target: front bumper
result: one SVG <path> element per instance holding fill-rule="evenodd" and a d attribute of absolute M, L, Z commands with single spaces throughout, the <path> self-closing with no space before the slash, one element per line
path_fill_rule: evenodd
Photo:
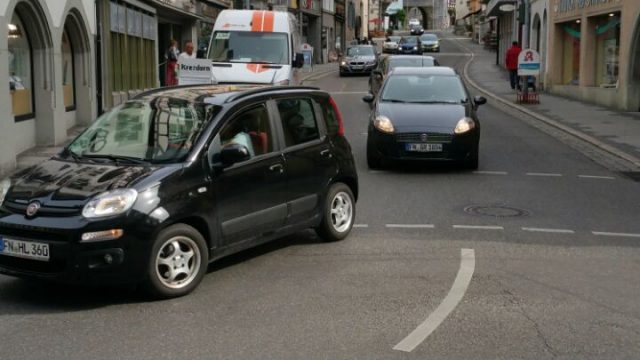
<path fill-rule="evenodd" d="M 439 45 L 423 45 L 422 49 L 426 52 L 439 52 L 440 50 Z"/>
<path fill-rule="evenodd" d="M 421 54 L 422 52 L 420 47 L 417 47 L 417 49 L 414 47 L 410 47 L 412 48 L 400 48 L 398 52 L 402 54 Z"/>
<path fill-rule="evenodd" d="M 355 74 L 362 74 L 364 73 L 369 74 L 377 65 L 378 64 L 373 64 L 369 65 L 365 64 L 360 66 L 358 65 L 354 66 L 354 65 L 347 64 L 345 65 L 340 65 L 340 72 L 344 74 L 346 73 Z"/>
<path fill-rule="evenodd" d="M 13 214 L 0 216 L 0 236 L 12 239 L 49 244 L 49 261 L 43 261 L 0 255 L 0 273 L 17 277 L 42 279 L 67 283 L 106 284 L 136 283 L 144 279 L 149 259 L 154 229 L 144 218 L 139 217 L 137 222 L 124 223 L 113 219 L 106 221 L 90 222 L 80 217 L 58 218 L 44 218 L 27 219 L 21 215 Z M 123 236 L 119 239 L 88 243 L 80 242 L 81 235 L 86 232 L 108 230 L 117 228 L 124 229 Z"/>
<path fill-rule="evenodd" d="M 460 135 L 427 132 L 427 142 L 420 139 L 421 132 L 386 134 L 378 131 L 371 124 L 369 127 L 367 143 L 383 158 L 388 160 L 411 161 L 463 161 L 475 156 L 478 150 L 479 140 L 479 128 L 465 134 Z M 434 152 L 421 152 L 407 151 L 406 144 L 410 143 L 421 143 L 442 144 L 442 151 Z"/>

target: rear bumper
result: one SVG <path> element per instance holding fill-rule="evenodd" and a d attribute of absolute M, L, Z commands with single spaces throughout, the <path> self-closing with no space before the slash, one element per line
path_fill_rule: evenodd
<path fill-rule="evenodd" d="M 377 65 L 378 64 L 374 64 L 372 65 L 363 65 L 362 68 L 350 66 L 351 65 L 340 65 L 340 72 L 344 74 L 362 74 L 364 73 L 369 74 Z"/>
<path fill-rule="evenodd" d="M 436 152 L 419 152 L 407 151 L 406 144 L 419 142 L 421 141 L 406 142 L 408 141 L 398 141 L 395 134 L 383 134 L 370 126 L 369 128 L 367 141 L 372 150 L 376 151 L 379 156 L 387 160 L 410 161 L 463 161 L 475 156 L 478 150 L 479 142 L 479 130 L 477 129 L 469 133 L 461 135 L 453 135 L 450 142 L 442 142 L 442 151 Z M 429 141 L 427 143 L 438 143 Z"/>

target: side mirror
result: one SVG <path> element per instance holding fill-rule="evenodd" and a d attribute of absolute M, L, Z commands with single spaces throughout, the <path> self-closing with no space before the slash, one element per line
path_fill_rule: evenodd
<path fill-rule="evenodd" d="M 371 103 L 373 102 L 375 98 L 373 94 L 369 93 L 362 98 L 362 99 L 364 102 Z"/>
<path fill-rule="evenodd" d="M 486 98 L 485 98 L 481 96 L 478 96 L 474 97 L 474 103 L 477 105 L 481 105 L 486 104 L 487 101 Z"/>
<path fill-rule="evenodd" d="M 222 148 L 220 155 L 220 160 L 225 167 L 227 167 L 239 162 L 249 160 L 251 156 L 247 147 L 243 145 L 239 144 L 230 144 Z"/>
<path fill-rule="evenodd" d="M 296 68 L 302 68 L 304 65 L 304 55 L 301 53 L 297 53 L 296 52 L 293 66 Z"/>

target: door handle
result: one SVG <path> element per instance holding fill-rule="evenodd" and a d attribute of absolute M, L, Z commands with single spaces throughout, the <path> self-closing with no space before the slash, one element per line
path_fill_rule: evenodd
<path fill-rule="evenodd" d="M 325 149 L 320 152 L 320 155 L 325 157 L 330 158 L 332 157 L 332 155 L 329 149 Z"/>
<path fill-rule="evenodd" d="M 274 164 L 269 167 L 269 170 L 273 172 L 278 171 L 279 173 L 283 173 L 284 169 L 284 168 L 282 164 Z"/>

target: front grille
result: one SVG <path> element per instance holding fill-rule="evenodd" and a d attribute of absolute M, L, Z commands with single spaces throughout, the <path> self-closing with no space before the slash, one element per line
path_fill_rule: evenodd
<path fill-rule="evenodd" d="M 43 205 L 38 211 L 37 216 L 45 216 L 58 217 L 73 216 L 78 215 L 82 212 L 80 208 L 59 207 L 49 206 Z M 15 214 L 25 214 L 28 204 L 22 204 L 11 201 L 5 201 L 3 205 L 6 209 Z"/>
<path fill-rule="evenodd" d="M 42 227 L 19 224 L 7 223 L 0 223 L 0 234 L 9 237 L 14 237 L 18 238 L 50 241 L 59 242 L 69 242 L 72 236 L 69 232 L 61 229 L 48 228 Z"/>
<path fill-rule="evenodd" d="M 396 136 L 396 141 L 401 142 L 424 143 L 451 143 L 453 138 L 452 134 L 434 133 L 397 133 Z M 423 140 L 423 135 L 426 134 L 426 141 Z"/>
<path fill-rule="evenodd" d="M 49 274 L 51 274 L 63 272 L 66 266 L 66 262 L 62 260 L 50 259 L 50 261 L 40 261 L 8 256 L 4 255 L 0 255 L 0 267 L 16 271 L 22 271 Z"/>

